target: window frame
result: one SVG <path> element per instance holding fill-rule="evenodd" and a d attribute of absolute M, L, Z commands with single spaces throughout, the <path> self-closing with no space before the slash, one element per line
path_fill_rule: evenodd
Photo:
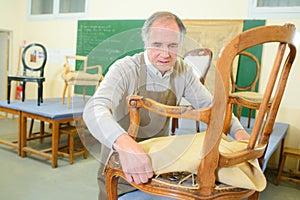
<path fill-rule="evenodd" d="M 287 18 L 291 19 L 300 18 L 300 6 L 286 7 L 257 7 L 257 0 L 249 0 L 249 5 L 248 16 L 249 18 L 260 19 L 287 19 Z"/>
<path fill-rule="evenodd" d="M 85 10 L 84 12 L 68 13 L 59 13 L 59 6 L 60 0 L 53 0 L 54 4 L 53 5 L 53 9 L 52 14 L 31 14 L 31 10 L 32 0 L 27 0 L 27 18 L 31 20 L 37 20 L 56 19 L 77 19 L 86 18 L 88 17 L 89 9 L 88 10 L 90 1 L 89 0 L 85 0 Z"/>

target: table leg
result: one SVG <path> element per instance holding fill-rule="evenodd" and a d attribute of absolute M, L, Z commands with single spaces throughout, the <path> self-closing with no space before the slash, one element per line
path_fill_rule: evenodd
<path fill-rule="evenodd" d="M 52 168 L 56 168 L 57 167 L 58 157 L 58 146 L 59 130 L 59 122 L 53 121 L 52 126 Z"/>
<path fill-rule="evenodd" d="M 281 169 L 280 168 L 280 165 L 282 161 L 284 146 L 285 139 L 284 137 L 281 141 L 280 153 L 278 166 L 277 170 Z"/>
<path fill-rule="evenodd" d="M 22 117 L 22 112 L 19 112 L 18 125 L 18 156 L 21 156 L 21 152 L 22 144 L 21 146 L 22 142 L 22 139 L 21 134 L 22 130 L 21 126 L 22 128 L 22 119 L 21 121 Z"/>
<path fill-rule="evenodd" d="M 21 124 L 20 139 L 20 145 L 21 157 L 26 157 L 26 153 L 27 152 L 23 151 L 23 148 L 27 146 L 27 135 L 26 137 L 27 131 L 27 118 L 25 117 L 21 114 L 20 114 Z"/>

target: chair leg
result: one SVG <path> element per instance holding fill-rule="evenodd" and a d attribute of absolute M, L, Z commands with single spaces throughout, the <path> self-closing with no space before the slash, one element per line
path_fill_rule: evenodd
<path fill-rule="evenodd" d="M 23 86 L 22 95 L 22 102 L 24 102 L 25 98 L 25 93 L 26 89 L 25 91 L 26 86 L 26 82 L 23 82 Z"/>
<path fill-rule="evenodd" d="M 63 90 L 62 100 L 62 104 L 64 104 L 65 97 L 67 86 L 68 88 L 68 84 L 66 82 Z"/>
<path fill-rule="evenodd" d="M 259 198 L 259 192 L 255 191 L 257 192 L 254 192 L 250 197 L 249 195 L 248 200 L 258 200 Z"/>
<path fill-rule="evenodd" d="M 285 165 L 286 155 L 284 152 L 283 155 L 280 165 L 280 169 L 279 167 L 277 178 L 275 182 L 275 185 L 279 185 L 280 180 L 284 166 Z"/>
<path fill-rule="evenodd" d="M 40 106 L 41 100 L 41 93 L 42 89 L 41 86 L 42 88 L 41 83 L 38 83 L 38 94 L 37 105 Z"/>
<path fill-rule="evenodd" d="M 119 178 L 118 176 L 114 176 L 110 170 L 106 172 L 106 189 L 108 200 L 116 200 L 118 199 L 117 190 L 117 186 Z"/>
<path fill-rule="evenodd" d="M 71 106 L 70 105 L 71 97 L 71 85 L 68 85 L 68 94 L 67 107 Z"/>
<path fill-rule="evenodd" d="M 11 81 L 8 77 L 7 82 L 7 103 L 10 104 L 10 100 L 11 88 Z"/>
<path fill-rule="evenodd" d="M 175 131 L 177 127 L 178 129 L 178 118 L 172 118 L 172 123 L 171 121 L 172 125 L 171 130 L 171 135 L 175 135 Z"/>
<path fill-rule="evenodd" d="M 251 122 L 252 113 L 252 109 L 249 109 L 248 116 L 248 123 L 247 128 L 250 128 Z"/>
<path fill-rule="evenodd" d="M 236 115 L 239 121 L 241 116 L 242 110 L 242 106 L 238 105 L 235 107 L 237 108 L 236 111 L 237 114 Z"/>
<path fill-rule="evenodd" d="M 29 131 L 28 139 L 29 138 L 33 137 L 33 130 L 34 120 L 32 117 Z"/>

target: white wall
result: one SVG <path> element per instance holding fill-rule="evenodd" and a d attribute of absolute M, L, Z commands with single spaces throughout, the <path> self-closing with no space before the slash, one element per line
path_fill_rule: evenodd
<path fill-rule="evenodd" d="M 24 39 L 28 42 L 41 42 L 51 51 L 58 54 L 57 60 L 49 61 L 46 68 L 46 80 L 44 94 L 45 98 L 50 97 L 60 97 L 62 93 L 63 83 L 59 75 L 63 69 L 62 63 L 58 62 L 61 58 L 60 52 L 76 51 L 76 41 L 77 21 L 72 19 L 54 20 L 27 20 L 26 13 L 27 1 L 11 0 L 0 0 L 1 5 L 0 10 L 0 29 L 7 29 L 13 31 L 13 37 L 12 68 L 17 66 L 18 49 Z M 206 1 L 202 0 L 187 0 L 183 1 L 165 0 L 151 0 L 153 1 L 129 0 L 125 1 L 115 0 L 106 1 L 102 0 L 90 0 L 89 15 L 88 19 L 145 19 L 154 12 L 160 10 L 167 10 L 173 12 L 183 19 L 246 19 L 248 10 L 248 0 L 229 0 L 225 1 L 215 0 Z M 288 83 L 287 89 L 280 109 L 278 114 L 277 121 L 289 123 L 290 127 L 286 141 L 286 146 L 299 147 L 300 135 L 300 105 L 298 101 L 300 94 L 298 87 L 300 84 L 300 79 L 297 77 L 300 72 L 300 63 L 298 55 Z M 268 20 L 266 24 L 283 24 L 286 22 L 293 22 L 300 30 L 300 19 L 295 19 L 291 20 Z M 261 87 L 266 83 L 263 75 L 261 78 Z M 32 86 L 34 93 L 27 95 L 35 97 L 35 85 Z M 263 59 L 267 59 L 268 52 L 264 52 Z M 264 66 L 262 70 L 268 70 L 268 66 Z"/>

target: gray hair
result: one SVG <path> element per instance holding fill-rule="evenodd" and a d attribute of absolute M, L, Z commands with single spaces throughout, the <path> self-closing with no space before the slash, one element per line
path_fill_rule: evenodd
<path fill-rule="evenodd" d="M 175 19 L 176 22 L 180 30 L 180 42 L 182 42 L 186 33 L 186 29 L 180 18 L 175 15 L 175 14 L 165 11 L 160 11 L 162 12 L 157 12 L 151 15 L 145 22 L 142 29 L 142 37 L 145 44 L 147 43 L 149 30 L 152 25 L 156 20 L 164 17 L 167 18 L 171 19 Z"/>

